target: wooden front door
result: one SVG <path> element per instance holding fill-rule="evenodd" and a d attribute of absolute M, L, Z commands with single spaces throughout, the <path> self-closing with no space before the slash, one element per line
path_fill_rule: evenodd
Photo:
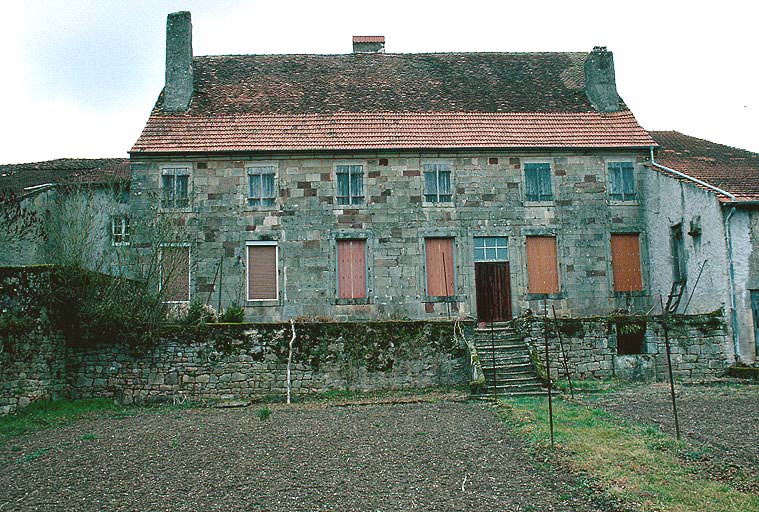
<path fill-rule="evenodd" d="M 505 261 L 496 262 L 475 262 L 475 276 L 477 311 L 478 320 L 482 322 L 493 322 L 506 321 L 512 318 L 510 295 L 510 281 L 509 262 Z"/>

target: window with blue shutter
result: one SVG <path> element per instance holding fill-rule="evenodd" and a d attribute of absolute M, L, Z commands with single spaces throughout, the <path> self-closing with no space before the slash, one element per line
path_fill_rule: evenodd
<path fill-rule="evenodd" d="M 636 199 L 635 181 L 634 170 L 634 166 L 632 162 L 608 162 L 609 180 L 609 184 L 610 198 L 614 200 L 627 201 Z"/>
<path fill-rule="evenodd" d="M 553 199 L 551 180 L 551 171 L 549 163 L 525 163 L 524 167 L 525 179 L 526 201 L 548 201 Z"/>

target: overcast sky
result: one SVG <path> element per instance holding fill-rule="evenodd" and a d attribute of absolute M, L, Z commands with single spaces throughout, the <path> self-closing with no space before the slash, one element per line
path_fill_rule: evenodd
<path fill-rule="evenodd" d="M 8 1 L 0 5 L 0 45 L 4 63 L 0 89 L 2 120 L 0 124 L 0 164 L 28 162 L 67 157 L 124 157 L 136 140 L 163 85 L 166 14 L 179 10 L 192 11 L 194 55 L 256 53 L 350 53 L 352 35 L 385 35 L 387 52 L 508 51 L 588 51 L 598 44 L 614 51 L 618 91 L 644 128 L 651 130 L 674 130 L 713 141 L 759 152 L 759 5 L 749 0 L 712 2 L 622 1 L 456 1 L 287 1 L 114 1 L 108 0 Z"/>

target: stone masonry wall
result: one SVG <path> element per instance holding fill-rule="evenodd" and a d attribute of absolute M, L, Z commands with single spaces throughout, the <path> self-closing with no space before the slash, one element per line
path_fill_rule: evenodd
<path fill-rule="evenodd" d="M 643 354 L 617 354 L 617 323 L 608 319 L 583 319 L 559 320 L 561 336 L 571 377 L 577 379 L 617 377 L 626 380 L 653 380 L 664 381 L 667 377 L 667 365 L 664 333 L 660 317 L 645 317 L 646 325 Z M 730 364 L 731 348 L 723 313 L 704 315 L 678 315 L 671 317 L 668 331 L 674 378 L 683 381 L 696 381 L 711 380 L 721 375 Z M 545 368 L 545 353 L 544 328 L 542 319 L 533 319 L 523 323 L 523 332 L 533 353 Z M 553 378 L 564 378 L 563 356 L 554 324 L 549 318 L 549 352 L 551 360 L 551 374 Z"/>

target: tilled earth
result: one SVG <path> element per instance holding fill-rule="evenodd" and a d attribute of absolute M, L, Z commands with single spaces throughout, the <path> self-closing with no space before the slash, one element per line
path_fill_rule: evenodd
<path fill-rule="evenodd" d="M 509 511 L 581 511 L 600 510 L 574 478 L 535 461 L 499 421 L 486 403 L 443 401 L 394 405 L 356 405 L 340 407 L 311 404 L 271 406 L 272 414 L 267 421 L 258 420 L 256 407 L 230 410 L 200 409 L 145 414 L 119 419 L 84 419 L 64 428 L 49 430 L 14 439 L 0 447 L 0 510 L 61 510 L 82 512 L 114 510 L 165 511 L 195 510 L 350 511 L 426 510 Z"/>
<path fill-rule="evenodd" d="M 703 386 L 676 386 L 676 398 L 681 434 L 697 455 L 697 459 L 713 477 L 728 481 L 743 489 L 759 492 L 759 385 L 751 384 L 728 386 L 723 385 Z M 603 396 L 595 403 L 615 415 L 636 422 L 655 425 L 665 432 L 674 436 L 675 432 L 669 384 L 652 384 L 623 390 Z"/>

